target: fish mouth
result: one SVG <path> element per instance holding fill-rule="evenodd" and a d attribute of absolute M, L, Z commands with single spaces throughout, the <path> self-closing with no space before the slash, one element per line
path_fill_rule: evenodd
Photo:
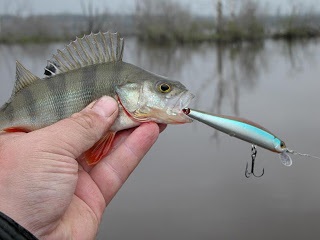
<path fill-rule="evenodd" d="M 187 90 L 171 98 L 167 98 L 165 101 L 165 105 L 159 108 L 157 107 L 153 107 L 146 105 L 138 106 L 136 110 L 130 112 L 126 108 L 122 102 L 120 97 L 117 94 L 117 99 L 119 104 L 120 104 L 127 115 L 136 121 L 141 122 L 146 122 L 153 121 L 158 123 L 171 124 L 178 124 L 189 123 L 194 120 L 185 114 L 184 110 L 189 104 L 194 97 L 194 95 Z"/>
<path fill-rule="evenodd" d="M 172 105 L 174 107 L 169 107 L 167 110 L 167 114 L 170 116 L 173 121 L 173 123 L 189 123 L 193 121 L 190 117 L 186 115 L 184 109 L 186 109 L 194 97 L 194 95 L 188 91 L 185 91 L 173 98 L 168 101 L 168 105 Z"/>

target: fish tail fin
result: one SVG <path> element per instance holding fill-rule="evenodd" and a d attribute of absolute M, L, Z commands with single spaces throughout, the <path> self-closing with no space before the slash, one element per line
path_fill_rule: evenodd
<path fill-rule="evenodd" d="M 15 127 L 10 127 L 2 129 L 1 131 L 3 131 L 9 133 L 22 132 L 26 133 L 30 132 L 30 130 L 24 127 L 17 127 L 13 126 Z"/>
<path fill-rule="evenodd" d="M 107 134 L 96 143 L 79 158 L 85 159 L 88 165 L 93 165 L 97 163 L 109 153 L 112 144 L 116 133 L 114 132 L 107 132 Z"/>

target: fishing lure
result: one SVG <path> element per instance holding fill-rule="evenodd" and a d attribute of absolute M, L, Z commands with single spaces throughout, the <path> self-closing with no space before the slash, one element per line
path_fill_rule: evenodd
<path fill-rule="evenodd" d="M 268 130 L 258 124 L 246 119 L 237 117 L 228 116 L 224 115 L 212 114 L 197 110 L 189 108 L 185 108 L 183 112 L 191 118 L 199 121 L 205 124 L 229 135 L 240 139 L 250 143 L 261 147 L 276 153 L 279 153 L 279 157 L 283 165 L 288 166 L 292 166 L 292 160 L 289 154 L 297 155 L 315 158 L 320 159 L 319 157 L 313 156 L 309 154 L 300 153 L 293 150 L 289 149 L 283 141 Z"/>

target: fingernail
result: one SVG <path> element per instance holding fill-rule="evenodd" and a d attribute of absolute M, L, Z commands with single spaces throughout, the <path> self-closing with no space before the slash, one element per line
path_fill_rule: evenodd
<path fill-rule="evenodd" d="M 117 106 L 115 101 L 113 98 L 105 96 L 104 96 L 97 100 L 96 103 L 93 105 L 92 110 L 94 111 L 98 114 L 104 117 L 110 117 L 116 110 L 116 106 Z"/>

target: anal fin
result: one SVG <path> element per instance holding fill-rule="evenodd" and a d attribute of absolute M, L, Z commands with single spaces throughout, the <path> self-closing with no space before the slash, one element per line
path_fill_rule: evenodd
<path fill-rule="evenodd" d="M 107 134 L 96 143 L 90 149 L 85 152 L 83 156 L 85 159 L 88 165 L 93 165 L 97 163 L 103 158 L 107 155 L 110 149 L 114 139 L 116 133 L 114 132 L 107 132 Z"/>

